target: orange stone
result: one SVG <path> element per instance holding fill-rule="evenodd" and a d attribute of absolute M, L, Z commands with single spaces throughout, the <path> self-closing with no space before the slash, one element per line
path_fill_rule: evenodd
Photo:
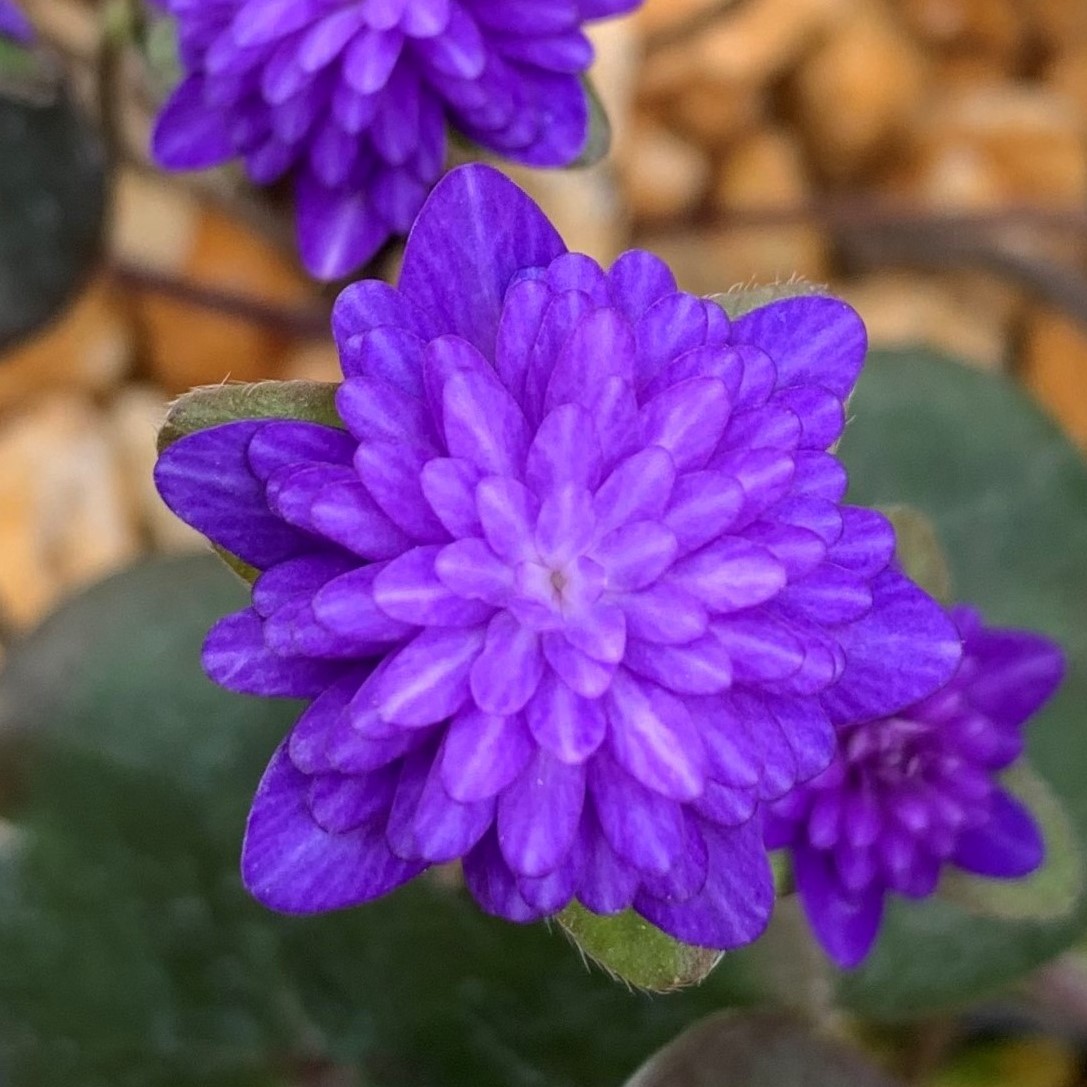
<path fill-rule="evenodd" d="M 76 300 L 47 327 L 0 357 L 0 409 L 7 409 L 45 389 L 66 388 L 79 389 L 91 393 L 101 393 L 118 383 L 130 368 L 134 350 L 132 333 L 116 293 L 103 277 L 91 283 Z"/>
<path fill-rule="evenodd" d="M 151 291 L 135 291 L 135 309 L 141 324 L 149 369 L 156 382 L 173 394 L 195 386 L 228 380 L 250 381 L 277 377 L 283 359 L 291 345 L 291 337 L 284 329 L 261 323 L 248 316 L 237 316 L 206 306 L 188 304 Z M 315 289 L 276 248 L 238 223 L 215 211 L 207 210 L 200 216 L 189 251 L 179 269 L 181 277 L 199 286 L 292 312 L 317 309 Z"/>

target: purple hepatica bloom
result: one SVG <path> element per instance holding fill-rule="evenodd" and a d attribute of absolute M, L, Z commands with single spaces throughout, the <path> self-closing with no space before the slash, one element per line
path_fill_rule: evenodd
<path fill-rule="evenodd" d="M 35 35 L 32 25 L 14 0 L 0 0 L 0 38 L 6 38 L 24 44 L 30 44 L 34 39 Z"/>
<path fill-rule="evenodd" d="M 765 925 L 774 895 L 756 806 L 823 770 L 834 752 L 830 711 L 863 717 L 892 712 L 939 687 L 958 664 L 960 639 L 942 609 L 890 566 L 894 533 L 878 513 L 840 505 L 846 475 L 830 453 L 865 352 L 865 330 L 849 306 L 826 297 L 777 302 L 732 323 L 718 305 L 678 291 L 669 269 L 647 252 L 627 252 L 608 271 L 567 249 L 538 208 L 503 175 L 481 165 L 454 170 L 435 190 L 410 234 L 398 289 L 370 280 L 346 289 L 333 315 L 345 378 L 336 400 L 347 431 L 300 422 L 239 421 L 190 435 L 166 449 L 156 471 L 160 493 L 181 518 L 262 571 L 249 608 L 218 623 L 205 642 L 204 665 L 211 678 L 236 691 L 314 699 L 273 759 L 256 795 L 243 852 L 243 879 L 258 899 L 284 912 L 309 912 L 353 905 L 379 896 L 434 863 L 463 858 L 467 887 L 487 911 L 525 923 L 559 910 L 575 897 L 598 914 L 632 907 L 671 935 L 695 944 L 727 949 L 755 939 Z"/>
<path fill-rule="evenodd" d="M 1022 726 L 1056 690 L 1064 671 L 1060 647 L 1037 634 L 984 628 L 976 610 L 959 606 L 951 612 L 964 640 L 964 653 L 958 673 L 944 689 L 896 715 L 841 726 L 839 752 L 831 766 L 811 782 L 773 805 L 766 821 L 767 844 L 792 849 L 797 890 L 817 938 L 839 966 L 855 967 L 871 949 L 881 920 L 885 896 L 890 890 L 917 899 L 932 894 L 944 863 L 987 877 L 1016 878 L 1032 872 L 1044 859 L 1040 830 L 1024 807 L 997 784 L 994 774 L 1016 760 L 1023 750 Z"/>
<path fill-rule="evenodd" d="M 301 254 L 309 271 L 322 279 L 343 276 L 367 261 L 391 235 L 407 231 L 444 166 L 447 123 L 487 149 L 532 166 L 567 166 L 582 152 L 589 134 L 589 106 L 581 77 L 594 55 L 581 24 L 632 10 L 641 0 L 159 0 L 179 21 L 182 61 L 188 74 L 160 116 L 153 142 L 155 158 L 166 168 L 201 169 L 241 155 L 253 182 L 267 184 L 289 175 L 294 183 Z"/>

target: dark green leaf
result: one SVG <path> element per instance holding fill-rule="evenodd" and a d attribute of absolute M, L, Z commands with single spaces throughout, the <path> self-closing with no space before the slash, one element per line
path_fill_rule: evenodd
<path fill-rule="evenodd" d="M 106 196 L 105 156 L 97 135 L 76 105 L 53 67 L 35 55 L 32 63 L 20 63 L 30 56 L 8 45 L 0 78 L 0 352 L 54 317 L 82 284 L 100 254 Z"/>
<path fill-rule="evenodd" d="M 615 978 L 635 987 L 653 992 L 670 992 L 703 981 L 720 959 L 721 953 L 678 942 L 631 911 L 605 916 L 591 913 L 575 901 L 555 919 L 583 953 Z"/>
<path fill-rule="evenodd" d="M 589 107 L 589 125 L 586 143 L 575 162 L 570 165 L 574 168 L 587 167 L 595 164 L 606 157 L 610 149 L 612 141 L 612 130 L 605 108 L 591 80 L 583 76 L 582 81 Z"/>
<path fill-rule="evenodd" d="M 781 1014 L 723 1012 L 710 1017 L 692 1027 L 657 1054 L 627 1083 L 626 1087 L 893 1087 L 894 1081 L 871 1062 L 867 1056 L 820 1032 L 802 1020 Z"/>

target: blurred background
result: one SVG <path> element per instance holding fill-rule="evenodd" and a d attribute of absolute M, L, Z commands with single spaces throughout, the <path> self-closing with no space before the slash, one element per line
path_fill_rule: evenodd
<path fill-rule="evenodd" d="M 669 261 L 683 287 L 701 294 L 798 277 L 827 285 L 861 311 L 875 348 L 931 348 L 977 370 L 1006 374 L 1028 391 L 1080 449 L 1087 449 L 1087 2 L 1083 0 L 648 0 L 635 16 L 595 28 L 595 81 L 613 123 L 614 153 L 596 168 L 562 173 L 511 171 L 556 223 L 570 247 L 607 262 L 632 245 L 653 250 Z M 207 545 L 162 507 L 151 483 L 155 434 L 170 400 L 196 384 L 295 378 L 336 381 L 340 370 L 326 327 L 335 288 L 313 284 L 298 269 L 283 194 L 253 192 L 233 170 L 169 177 L 150 166 L 146 146 L 155 109 L 173 79 L 168 36 L 153 20 L 133 43 L 125 4 L 24 0 L 46 55 L 71 88 L 64 117 L 48 124 L 81 125 L 79 160 L 109 163 L 104 215 L 57 278 L 56 303 L 46 319 L 0 324 L 0 657 L 71 594 L 150 555 L 202 553 Z M 863 1037 L 912 1081 L 936 1087 L 982 1084 L 1063 1087 L 1086 1084 L 1087 968 L 1075 950 L 1020 986 L 1014 997 L 963 1019 L 942 1017 L 905 1033 L 873 1028 Z M 68 1083 L 182 1083 L 177 1070 L 145 1075 L 119 1057 L 112 1073 L 84 1077 L 70 1061 Z M 330 1078 L 323 1058 L 276 1079 L 199 1076 L 194 1082 L 344 1084 L 364 1081 Z M 396 246 L 367 270 L 373 277 L 395 277 Z M 0 110 L 0 137 L 38 119 Z M 41 177 L 74 182 L 60 159 L 45 159 Z M 508 1071 L 507 1083 L 574 1083 L 579 1079 L 537 1078 Z M 0 103 L 10 89 L 0 53 Z M 84 206 L 95 205 L 95 185 L 87 183 Z M 194 654 L 203 612 L 191 623 Z M 410 1076 L 372 1082 L 439 1082 Z"/>

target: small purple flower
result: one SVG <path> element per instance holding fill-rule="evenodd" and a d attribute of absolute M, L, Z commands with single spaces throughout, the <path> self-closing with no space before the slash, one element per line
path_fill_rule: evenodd
<path fill-rule="evenodd" d="M 588 257 L 568 252 L 540 210 L 501 174 L 480 165 L 452 171 L 431 196 L 409 237 L 399 288 L 365 280 L 342 293 L 333 318 L 345 376 L 336 401 L 347 431 L 301 422 L 241 421 L 198 432 L 169 446 L 158 463 L 156 482 L 167 504 L 186 521 L 261 571 L 250 608 L 220 621 L 205 643 L 204 665 L 212 679 L 236 691 L 314 699 L 273 759 L 255 798 L 242 857 L 245 883 L 263 903 L 290 913 L 354 906 L 387 892 L 432 864 L 463 858 L 467 886 L 486 910 L 518 922 L 534 921 L 577 900 L 603 915 L 631 907 L 680 940 L 725 949 L 753 940 L 765 926 L 774 894 L 756 806 L 822 771 L 834 753 L 831 714 L 858 719 L 895 712 L 945 683 L 959 661 L 960 639 L 942 609 L 892 567 L 893 529 L 879 513 L 842 505 L 846 474 L 829 449 L 844 429 L 843 403 L 860 371 L 867 341 L 861 321 L 844 302 L 812 296 L 777 302 L 732 323 L 717 304 L 678 291 L 669 269 L 648 252 L 627 252 L 606 273 Z"/>
<path fill-rule="evenodd" d="M 947 687 L 900 713 L 839 727 L 839 753 L 827 771 L 772 806 L 766 821 L 767 845 L 791 849 L 798 893 L 815 934 L 830 956 L 842 967 L 855 967 L 868 953 L 877 935 L 886 894 L 893 891 L 917 899 L 932 894 L 945 863 L 989 878 L 1024 877 L 1042 862 L 1044 850 L 1040 832 L 1027 810 L 997 784 L 996 772 L 1012 764 L 1023 751 L 1022 726 L 1054 693 L 1063 675 L 1063 656 L 1058 646 L 1037 634 L 984 628 L 977 611 L 960 605 L 951 611 L 964 640 L 964 654 L 958 671 Z"/>
<path fill-rule="evenodd" d="M 182 63 L 188 73 L 158 120 L 152 148 L 159 163 L 174 170 L 204 168 L 240 155 L 254 183 L 269 184 L 289 175 L 294 187 L 301 254 L 308 269 L 319 278 L 338 278 L 365 263 L 391 235 L 406 232 L 444 167 L 447 124 L 488 150 L 534 167 L 568 165 L 583 151 L 589 134 L 589 104 L 581 79 L 594 54 L 582 23 L 631 11 L 641 0 L 158 0 L 179 22 Z"/>
<path fill-rule="evenodd" d="M 22 44 L 29 44 L 34 40 L 35 34 L 33 27 L 15 0 L 0 0 L 0 38 L 6 38 Z"/>

